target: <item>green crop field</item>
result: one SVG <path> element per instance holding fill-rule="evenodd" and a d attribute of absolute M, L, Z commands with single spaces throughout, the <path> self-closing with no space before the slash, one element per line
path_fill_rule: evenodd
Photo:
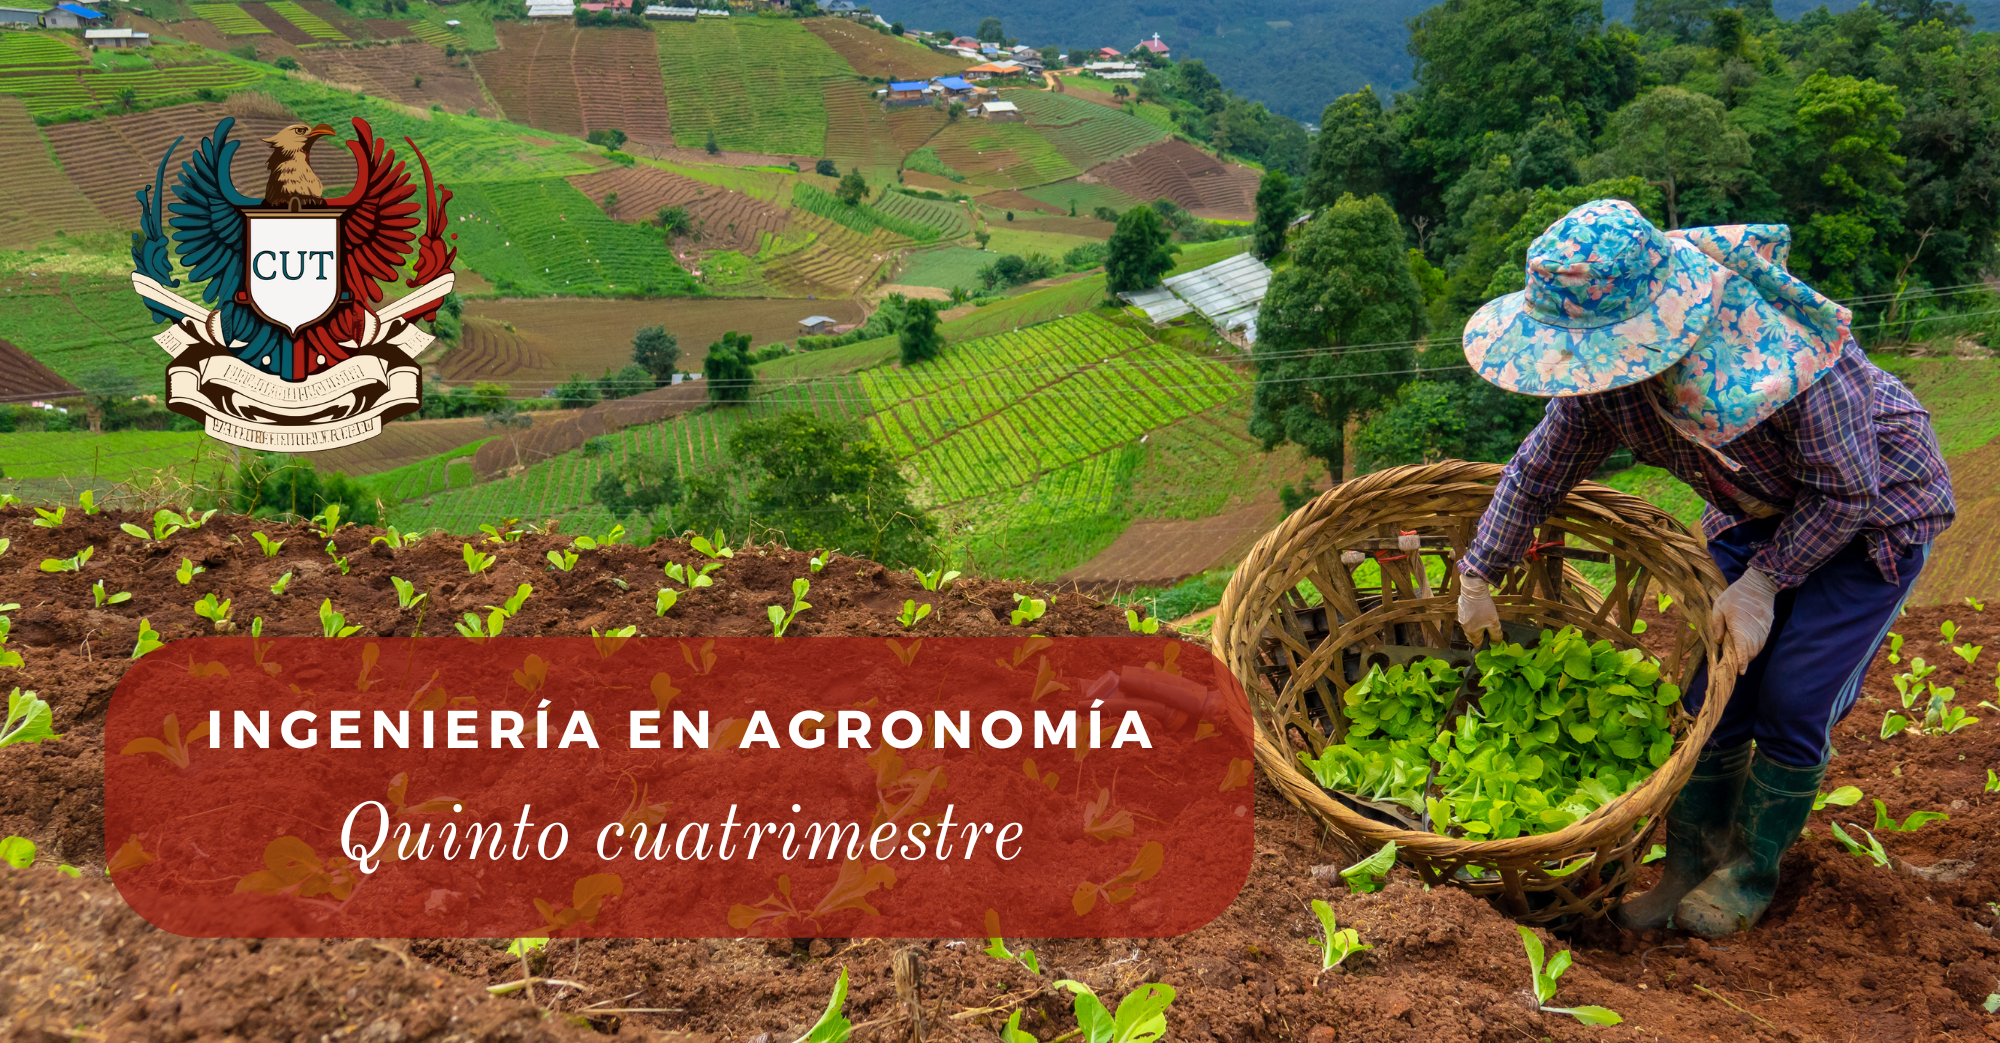
<path fill-rule="evenodd" d="M 1871 359 L 1895 375 L 1913 391 L 1931 414 L 1945 455 L 1952 456 L 1977 449 L 2000 437 L 2000 413 L 1993 404 L 2000 401 L 2000 360 L 1978 359 L 1911 358 L 1891 355 L 1871 355 Z"/>
<path fill-rule="evenodd" d="M 21 31 L 0 33 L 0 69 L 11 69 L 27 66 L 60 66 L 81 64 L 85 61 L 82 55 L 54 35 Z"/>
<path fill-rule="evenodd" d="M 591 148 L 582 141 L 483 118 L 431 111 L 426 118 L 412 114 L 409 109 L 289 77 L 268 79 L 261 88 L 307 123 L 325 122 L 338 127 L 348 136 L 351 117 L 362 117 L 414 167 L 414 160 L 403 141 L 406 136 L 417 142 L 439 182 L 455 189 L 465 182 L 570 176 L 598 169 L 575 154 Z M 556 142 L 552 146 L 532 143 L 524 137 Z M 455 200 L 450 209 L 454 215 L 461 212 Z"/>
<path fill-rule="evenodd" d="M 90 376 L 108 369 L 143 387 L 158 387 L 168 356 L 150 339 L 164 328 L 152 322 L 150 314 L 133 292 L 129 278 L 69 275 L 19 285 L 0 286 L 0 338 L 12 342 L 76 386 L 90 386 Z"/>
<path fill-rule="evenodd" d="M 948 290 L 954 287 L 972 289 L 978 285 L 977 274 L 979 269 L 997 260 L 998 255 L 988 251 L 956 246 L 947 246 L 918 252 L 910 255 L 903 270 L 893 281 L 904 285 L 934 287 Z"/>
<path fill-rule="evenodd" d="M 814 156 L 823 154 L 826 140 L 825 84 L 830 79 L 852 79 L 852 69 L 827 44 L 792 20 L 730 18 L 657 23 L 661 70 L 677 145 L 700 149 L 711 130 L 723 149 Z"/>
<path fill-rule="evenodd" d="M 33 115 L 48 115 L 70 109 L 118 102 L 122 90 L 132 89 L 135 104 L 144 105 L 184 97 L 191 101 L 202 88 L 227 93 L 256 83 L 266 77 L 266 73 L 246 63 L 218 62 L 109 71 L 65 69 L 0 76 L 0 92 L 18 96 Z"/>
<path fill-rule="evenodd" d="M 8 483 L 26 483 L 27 488 L 43 493 L 54 479 L 68 479 L 80 489 L 87 486 L 98 487 L 144 477 L 148 472 L 170 471 L 185 477 L 196 462 L 197 451 L 205 458 L 204 475 L 220 467 L 228 452 L 198 431 L 122 431 L 93 435 L 86 432 L 19 432 L 0 434 L 0 472 Z"/>
<path fill-rule="evenodd" d="M 1051 138 L 1067 160 L 1083 169 L 1116 159 L 1168 136 L 1168 132 L 1155 124 L 1117 110 L 1047 91 L 1012 91 L 1006 96 L 1015 102 L 1026 116 L 1029 124 Z"/>
<path fill-rule="evenodd" d="M 895 215 L 867 204 L 845 204 L 833 195 L 801 180 L 794 188 L 792 200 L 794 206 L 807 212 L 829 219 L 865 235 L 879 228 L 916 241 L 931 241 L 937 239 L 940 231 L 936 226 Z"/>
<path fill-rule="evenodd" d="M 1039 185 L 1076 176 L 1081 169 L 1064 156 L 1047 136 L 1023 123 L 995 123 L 967 118 L 949 126 L 932 141 L 938 156 L 946 165 L 964 174 L 971 184 L 1011 188 Z"/>
<path fill-rule="evenodd" d="M 462 42 L 462 38 L 450 28 L 431 21 L 419 20 L 406 23 L 412 35 L 418 39 L 436 46 L 455 45 Z"/>
<path fill-rule="evenodd" d="M 206 4 L 198 3 L 190 5 L 196 17 L 207 21 L 223 34 L 233 36 L 267 34 L 271 31 L 262 25 L 253 17 L 236 4 Z"/>
<path fill-rule="evenodd" d="M 430 458 L 387 471 L 365 476 L 358 480 L 377 498 L 386 503 L 397 503 L 455 489 L 469 488 L 473 483 L 474 472 L 469 459 L 492 438 L 484 438 Z M 461 461 L 457 467 L 452 466 L 452 461 Z"/>
<path fill-rule="evenodd" d="M 970 499 L 1029 482 L 1038 473 L 1066 466 L 1136 438 L 1179 417 L 1207 408 L 1235 394 L 1243 379 L 1224 366 L 1199 360 L 1154 342 L 1142 334 L 1086 315 L 953 346 L 931 366 L 863 372 L 863 389 L 876 412 L 874 424 L 883 441 L 931 484 L 933 501 L 944 504 Z"/>
<path fill-rule="evenodd" d="M 658 237 L 645 228 L 612 220 L 594 203 L 563 179 L 459 184 L 450 206 L 462 266 L 473 269 L 506 294 L 595 296 L 622 291 L 666 294 L 695 292 L 695 284 Z"/>
<path fill-rule="evenodd" d="M 1065 180 L 1049 184 L 1023 189 L 1021 193 L 1037 200 L 1067 210 L 1073 203 L 1079 214 L 1088 215 L 1101 206 L 1120 212 L 1140 204 L 1142 201 L 1108 184 L 1091 184 L 1073 180 Z"/>
<path fill-rule="evenodd" d="M 349 38 L 317 15 L 288 0 L 272 0 L 267 4 L 270 9 L 318 41 L 333 42 L 347 42 Z"/>
<path fill-rule="evenodd" d="M 1017 230 L 999 214 L 989 214 L 987 218 L 987 230 L 992 234 L 987 247 L 992 252 L 1025 256 L 1031 253 L 1041 253 L 1058 260 L 1068 251 L 1079 246 L 1100 243 L 1105 240 L 1065 233 Z"/>
<path fill-rule="evenodd" d="M 872 205 L 880 211 L 934 230 L 935 237 L 949 240 L 961 238 L 971 234 L 972 224 L 964 204 L 955 201 L 930 199 L 901 192 L 892 192 Z"/>

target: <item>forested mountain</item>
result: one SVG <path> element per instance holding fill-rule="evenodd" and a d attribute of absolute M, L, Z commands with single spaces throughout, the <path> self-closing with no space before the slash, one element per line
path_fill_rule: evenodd
<path fill-rule="evenodd" d="M 970 36 L 985 17 L 1000 18 L 1008 34 L 1036 46 L 1052 44 L 1068 50 L 1112 46 L 1125 50 L 1156 32 L 1172 47 L 1175 58 L 1202 58 L 1231 90 L 1302 122 L 1317 122 L 1326 103 L 1367 83 L 1379 91 L 1408 89 L 1413 83 L 1407 20 L 1432 6 L 1431 0 L 1110 0 L 1086 5 L 1057 0 L 1018 0 L 1004 5 L 987 0 L 877 0 L 874 11 L 921 29 L 944 29 Z M 1984 0 L 1966 5 L 1985 28 L 2000 28 L 2000 0 Z M 1807 0 L 1774 0 L 1774 14 L 1789 19 L 1821 5 Z M 1702 0 L 1659 0 L 1651 5 L 1664 13 L 1698 11 L 1712 5 Z M 1612 0 L 1603 6 L 1607 21 L 1633 21 L 1633 0 Z M 1857 0 L 1831 0 L 1825 5 L 1835 13 L 1852 8 Z"/>

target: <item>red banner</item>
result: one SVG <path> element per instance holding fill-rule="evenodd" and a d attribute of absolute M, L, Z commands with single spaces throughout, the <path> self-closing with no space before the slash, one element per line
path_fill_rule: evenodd
<path fill-rule="evenodd" d="M 1253 853 L 1250 723 L 1242 688 L 1205 649 L 1160 637 L 1058 638 L 491 638 L 348 639 L 220 637 L 174 642 L 136 662 L 117 689 L 106 719 L 106 837 L 114 879 L 128 903 L 157 927 L 185 935 L 282 937 L 765 936 L 1157 937 L 1195 930 L 1223 911 L 1243 885 Z"/>

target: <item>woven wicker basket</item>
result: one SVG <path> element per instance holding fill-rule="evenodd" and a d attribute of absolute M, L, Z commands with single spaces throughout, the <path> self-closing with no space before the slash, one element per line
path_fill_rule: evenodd
<path fill-rule="evenodd" d="M 1637 787 L 1556 833 L 1486 841 L 1459 839 L 1379 821 L 1359 804 L 1330 795 L 1298 764 L 1297 753 L 1319 754 L 1345 719 L 1338 711 L 1353 669 L 1410 658 L 1419 648 L 1463 650 L 1446 658 L 1469 663 L 1470 650 L 1456 624 L 1457 570 L 1450 565 L 1469 543 L 1501 470 L 1498 465 L 1450 461 L 1390 469 L 1344 483 L 1293 513 L 1254 547 L 1225 591 L 1214 632 L 1214 649 L 1251 693 L 1258 762 L 1285 798 L 1325 820 L 1356 857 L 1394 840 L 1400 857 L 1432 885 L 1451 883 L 1498 900 L 1508 913 L 1529 923 L 1606 913 L 1630 882 L 1652 825 L 1688 777 L 1727 700 L 1733 677 L 1718 679 L 1698 716 L 1673 710 L 1674 750 L 1668 762 Z M 1698 665 L 1715 653 L 1699 632 L 1724 582 L 1698 537 L 1650 503 L 1588 481 L 1572 492 L 1538 531 L 1535 553 L 1494 590 L 1503 625 L 1557 628 L 1569 624 L 1622 647 L 1639 647 L 1629 628 L 1648 594 L 1664 591 L 1696 629 L 1682 629 L 1661 676 L 1684 686 Z M 1381 589 L 1356 589 L 1351 570 L 1367 554 L 1380 561 Z M 1587 583 L 1572 561 L 1606 562 L 1613 571 L 1608 593 Z M 1424 557 L 1443 559 L 1444 586 L 1435 590 L 1421 563 Z M 1308 610 L 1294 591 L 1303 580 L 1319 591 L 1323 606 Z"/>

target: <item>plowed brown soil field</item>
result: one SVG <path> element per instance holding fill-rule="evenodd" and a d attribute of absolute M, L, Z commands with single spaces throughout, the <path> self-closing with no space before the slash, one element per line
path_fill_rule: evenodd
<path fill-rule="evenodd" d="M 589 29 L 578 31 L 571 66 L 575 91 L 580 95 L 584 130 L 621 129 L 631 141 L 658 147 L 672 146 L 673 140 L 660 70 L 657 39 L 653 32 L 610 29 Z"/>
<path fill-rule="evenodd" d="M 81 393 L 78 389 L 46 366 L 10 342 L 0 338 L 0 404 L 11 405 L 23 404 L 33 400 L 58 398 Z"/>
<path fill-rule="evenodd" d="M 665 206 L 685 206 L 707 193 L 721 194 L 725 191 L 684 176 L 653 167 L 622 167 L 569 178 L 570 183 L 601 206 L 608 193 L 617 193 L 616 210 L 609 215 L 621 221 L 644 223 L 652 221 L 659 208 Z"/>
<path fill-rule="evenodd" d="M 265 3 L 243 3 L 238 5 L 243 11 L 281 40 L 296 47 L 316 42 L 314 37 L 273 10 Z"/>
<path fill-rule="evenodd" d="M 297 0 L 301 6 L 339 30 L 353 41 L 362 41 L 374 39 L 376 35 L 363 20 L 354 16 L 351 12 L 330 0 Z M 396 35 L 408 35 L 405 30 Z"/>
<path fill-rule="evenodd" d="M 1174 140 L 1154 145 L 1125 158 L 1088 170 L 1089 179 L 1107 183 L 1140 200 L 1169 198 L 1204 219 L 1247 220 L 1255 216 L 1254 196 L 1260 176 L 1253 168 L 1222 163 L 1204 151 L 1182 141 Z"/>
<path fill-rule="evenodd" d="M 503 21 L 495 26 L 500 49 L 477 54 L 472 58 L 484 83 L 509 119 L 537 128 L 580 137 L 586 134 L 573 63 L 578 31 L 571 23 L 545 20 L 530 24 Z"/>
<path fill-rule="evenodd" d="M 56 233 L 77 234 L 103 230 L 112 226 L 92 202 L 71 180 L 66 171 L 52 160 L 46 141 L 22 102 L 16 97 L 0 96 L 0 248 L 23 249 L 52 238 Z"/>
<path fill-rule="evenodd" d="M 1134 588 L 1144 586 L 1169 586 L 1183 579 L 1238 560 L 1284 515 L 1274 496 L 1220 515 L 1198 519 L 1143 519 L 1135 521 L 1108 546 L 1085 563 L 1060 577 L 1087 590 Z"/>
<path fill-rule="evenodd" d="M 465 339 L 439 363 L 439 374 L 448 382 L 489 381 L 508 384 L 519 393 L 537 394 L 577 374 L 595 379 L 608 368 L 615 371 L 630 362 L 632 338 L 641 327 L 660 324 L 677 336 L 681 350 L 679 368 L 685 372 L 699 372 L 707 347 L 729 331 L 750 333 L 756 345 L 795 341 L 801 332 L 798 321 L 814 314 L 826 314 L 847 323 L 865 319 L 864 307 L 855 301 L 736 298 L 681 298 L 645 301 L 505 300 L 468 303 Z"/>
<path fill-rule="evenodd" d="M 2000 1038 L 2000 1021 L 1982 1009 L 2000 971 L 1993 902 L 2000 899 L 2000 861 L 1992 858 L 2000 795 L 1984 792 L 1984 769 L 2000 761 L 2000 726 L 1986 720 L 1952 736 L 1876 735 L 1897 668 L 1877 659 L 1855 713 L 1837 727 L 1827 787 L 1856 785 L 1866 800 L 1817 812 L 1788 857 L 1771 911 L 1756 928 L 1713 944 L 1672 931 L 1624 935 L 1598 921 L 1536 936 L 1571 959 L 1555 1002 L 1612 1008 L 1624 1022 L 1600 1028 L 1535 1008 L 1520 936 L 1493 907 L 1451 886 L 1425 888 L 1399 867 L 1379 894 L 1356 894 L 1339 883 L 1337 854 L 1317 824 L 1257 783 L 1257 860 L 1234 904 L 1208 926 L 1164 939 L 1009 939 L 1036 950 L 1039 971 L 983 954 L 985 939 L 749 938 L 558 938 L 526 961 L 539 986 L 486 991 L 522 979 L 524 961 L 493 940 L 257 940 L 179 938 L 149 927 L 125 906 L 104 874 L 104 715 L 143 617 L 170 640 L 209 630 L 187 607 L 201 591 L 232 596 L 238 616 L 264 619 L 263 635 L 318 635 L 317 606 L 330 598 L 368 638 L 394 637 L 494 602 L 521 582 L 535 587 L 510 632 L 576 636 L 633 623 L 660 637 L 770 633 L 759 608 L 784 599 L 808 567 L 804 552 L 743 548 L 663 619 L 650 608 L 662 565 L 702 560 L 680 541 L 591 552 L 572 573 L 552 574 L 543 559 L 571 536 L 529 536 L 498 548 L 492 570 L 468 578 L 454 537 L 389 551 L 355 528 L 334 538 L 352 571 L 336 572 L 314 533 L 300 526 L 256 525 L 286 543 L 275 559 L 261 556 L 246 519 L 224 516 L 156 545 L 120 536 L 117 524 L 150 519 L 109 511 L 45 530 L 19 506 L 0 512 L 0 530 L 24 561 L 99 548 L 83 574 L 46 574 L 22 566 L 0 574 L 0 598 L 18 604 L 9 647 L 26 661 L 12 678 L 51 701 L 58 741 L 7 748 L 0 826 L 41 846 L 35 865 L 0 868 L 0 952 L 10 989 L 0 1023 L 16 1039 L 335 1038 L 404 1043 L 470 1039 L 589 1041 L 611 1034 L 691 1043 L 801 1037 L 825 1008 L 838 974 L 851 976 L 844 1009 L 858 1043 L 899 1043 L 912 1038 L 911 998 L 932 1041 L 989 1041 L 1009 1015 L 1041 1041 L 1073 1037 L 1079 1029 L 1059 979 L 1082 980 L 1114 1002 L 1144 981 L 1174 988 L 1163 1031 L 1189 1043 L 1569 1043 L 1708 1042 L 1895 1043 Z M 839 555 L 811 579 L 814 608 L 795 622 L 792 634 L 902 635 L 892 617 L 906 598 L 937 605 L 912 636 L 1017 634 L 1000 617 L 1016 597 L 1048 592 L 970 579 L 934 595 L 903 573 Z M 1936 639 L 1941 622 L 1954 617 L 1963 641 L 2000 648 L 2000 626 L 1990 614 L 1917 608 L 1903 618 L 1904 652 L 1940 664 L 1938 680 L 1969 692 L 1985 680 Z M 1950 816 L 1913 832 L 1878 830 L 1886 865 L 1852 857 L 1832 839 L 1831 825 L 1869 823 L 1872 800 L 1898 821 L 1920 809 Z M 1056 595 L 1036 629 L 1049 635 L 1122 634 L 1126 621 L 1115 608 L 1069 593 Z M 1332 971 L 1320 970 L 1313 898 L 1369 946 Z M 390 574 L 431 592 L 428 615 L 397 608 Z M 914 996 L 896 987 L 890 964 L 913 953 L 923 968 Z M 119 606 L 92 607 L 91 582 L 134 594 Z M 183 557 L 207 567 L 188 587 L 166 579 Z M 1654 633 L 1672 633 L 1680 622 L 1648 612 Z M 285 597 L 267 590 L 286 571 L 295 576 Z M 55 870 L 59 859 L 82 867 L 75 880 Z"/>
<path fill-rule="evenodd" d="M 942 54 L 922 45 L 839 18 L 817 18 L 804 21 L 805 26 L 824 41 L 862 77 L 899 80 L 922 79 L 957 74 L 971 64 L 953 55 Z"/>
<path fill-rule="evenodd" d="M 463 58 L 447 58 L 441 49 L 419 40 L 385 46 L 308 48 L 298 58 L 307 70 L 320 78 L 370 95 L 389 98 L 407 105 L 426 109 L 435 104 L 454 114 L 475 110 L 488 117 L 499 114 L 483 93 L 471 67 L 459 65 Z"/>
<path fill-rule="evenodd" d="M 87 198 L 115 224 L 137 229 L 139 217 L 136 189 L 153 186 L 157 166 L 176 137 L 185 137 L 168 168 L 167 187 L 170 196 L 178 167 L 225 114 L 238 117 L 231 139 L 240 142 L 265 137 L 293 121 L 293 117 L 260 96 L 240 95 L 224 103 L 199 103 L 48 127 L 46 132 L 67 172 Z M 239 147 L 231 165 L 232 178 L 240 191 L 260 196 L 267 176 L 268 147 Z M 322 148 L 313 154 L 313 166 L 331 192 L 352 183 L 355 162 L 346 148 Z"/>

